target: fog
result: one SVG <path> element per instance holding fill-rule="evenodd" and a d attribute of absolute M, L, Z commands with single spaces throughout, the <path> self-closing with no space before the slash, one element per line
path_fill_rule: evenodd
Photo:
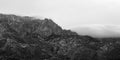
<path fill-rule="evenodd" d="M 74 31 L 78 33 L 80 35 L 89 35 L 89 36 L 102 38 L 103 37 L 120 37 L 120 26 L 119 25 L 115 26 L 117 25 L 105 25 L 97 24 L 93 24 L 91 25 L 82 25 L 78 27 L 73 28 L 72 31 Z"/>

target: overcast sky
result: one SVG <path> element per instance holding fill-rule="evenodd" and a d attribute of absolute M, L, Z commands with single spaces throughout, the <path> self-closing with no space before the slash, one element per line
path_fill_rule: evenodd
<path fill-rule="evenodd" d="M 120 22 L 120 0 L 0 0 L 0 12 L 2 13 L 13 14 L 24 15 L 28 15 L 44 17 L 50 18 L 52 19 L 57 23 L 64 28 L 72 28 L 76 26 L 79 26 L 85 24 L 111 24 L 118 25 Z"/>

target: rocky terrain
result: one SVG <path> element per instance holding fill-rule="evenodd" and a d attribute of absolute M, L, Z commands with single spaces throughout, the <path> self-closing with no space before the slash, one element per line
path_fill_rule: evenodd
<path fill-rule="evenodd" d="M 4 14 L 0 14 L 0 60 L 119 60 L 120 58 L 120 38 L 94 38 L 90 36 L 87 36 L 79 35 L 75 32 L 70 31 L 72 30 L 67 30 L 63 29 L 58 25 L 55 23 L 50 19 L 44 18 L 46 19 L 39 19 L 32 17 L 24 16 L 10 15 Z"/>

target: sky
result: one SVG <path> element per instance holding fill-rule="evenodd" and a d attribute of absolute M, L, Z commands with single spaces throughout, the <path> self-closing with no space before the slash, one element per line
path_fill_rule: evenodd
<path fill-rule="evenodd" d="M 99 24 L 103 25 L 106 24 L 115 25 L 119 25 L 120 21 L 120 0 L 0 0 L 0 13 L 13 14 L 21 15 L 34 16 L 41 17 L 50 18 L 59 25 L 63 28 L 68 29 L 73 28 L 77 26 L 93 24 Z"/>

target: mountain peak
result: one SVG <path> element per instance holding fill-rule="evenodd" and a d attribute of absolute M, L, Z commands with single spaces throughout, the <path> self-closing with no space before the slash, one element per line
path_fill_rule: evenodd
<path fill-rule="evenodd" d="M 70 31 L 68 31 L 66 30 L 67 33 L 65 33 L 65 31 L 57 24 L 51 19 L 46 18 L 42 19 L 39 19 L 35 17 L 24 16 L 20 16 L 12 14 L 0 14 L 0 24 L 1 24 L 6 26 L 7 24 L 7 28 L 5 28 L 5 30 L 10 28 L 15 31 L 19 34 L 22 34 L 23 37 L 26 33 L 36 33 L 43 37 L 47 37 L 51 35 L 52 34 L 59 34 L 57 35 L 62 34 L 63 34 L 63 30 L 64 32 L 64 34 L 69 34 L 67 35 L 73 34 L 77 34 L 77 33 Z"/>

